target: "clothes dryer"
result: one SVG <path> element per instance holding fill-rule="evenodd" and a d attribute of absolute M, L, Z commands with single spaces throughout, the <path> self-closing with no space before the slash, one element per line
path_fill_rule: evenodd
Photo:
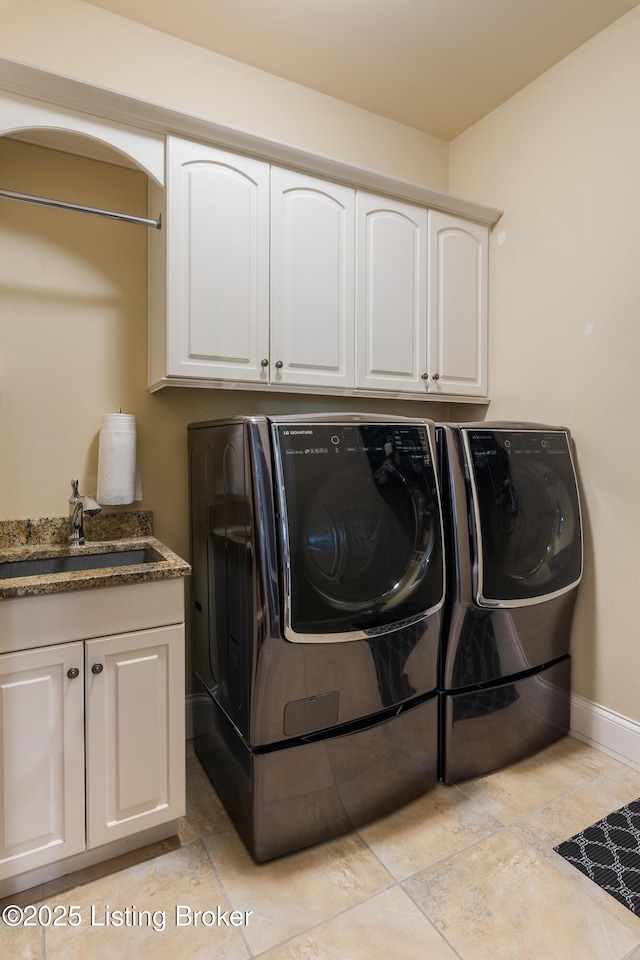
<path fill-rule="evenodd" d="M 262 861 L 333 836 L 385 813 L 432 786 L 437 779 L 437 659 L 444 591 L 443 533 L 433 448 L 434 424 L 406 418 L 346 415 L 295 417 L 241 417 L 189 426 L 193 610 L 193 664 L 198 703 L 195 750 L 253 857 Z"/>
<path fill-rule="evenodd" d="M 447 783 L 482 774 L 527 756 L 553 742 L 569 730 L 570 642 L 572 619 L 583 562 L 581 511 L 569 430 L 542 425 L 506 423 L 442 424 L 436 430 L 442 488 L 448 579 L 439 669 L 440 747 L 439 775 Z"/>

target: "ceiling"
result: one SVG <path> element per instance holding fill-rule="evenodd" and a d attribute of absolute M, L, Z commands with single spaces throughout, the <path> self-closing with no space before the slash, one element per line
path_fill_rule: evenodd
<path fill-rule="evenodd" d="M 90 4 L 194 44 L 400 122 L 449 141 L 636 5 L 640 0 L 178 0 L 84 0 Z"/>

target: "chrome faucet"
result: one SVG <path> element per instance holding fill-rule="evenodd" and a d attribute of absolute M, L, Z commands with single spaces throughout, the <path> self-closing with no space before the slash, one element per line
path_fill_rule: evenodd
<path fill-rule="evenodd" d="M 72 494 L 68 501 L 69 505 L 70 532 L 69 541 L 74 547 L 85 543 L 83 523 L 85 513 L 89 516 L 95 516 L 100 512 L 101 508 L 99 504 L 90 497 L 80 495 L 78 491 L 78 478 L 71 479 Z"/>

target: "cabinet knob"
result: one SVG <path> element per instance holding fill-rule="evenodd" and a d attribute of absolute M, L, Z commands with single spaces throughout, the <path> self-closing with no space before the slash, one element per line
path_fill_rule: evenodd
<path fill-rule="evenodd" d="M 71 667 L 67 672 L 67 677 L 70 679 L 74 679 L 78 677 L 79 675 L 79 669 L 75 667 Z"/>
<path fill-rule="evenodd" d="M 422 374 L 421 377 L 424 381 L 427 381 L 429 377 L 429 374 L 425 372 L 425 373 Z"/>
<path fill-rule="evenodd" d="M 104 669 L 102 664 L 100 663 L 94 663 L 91 668 L 91 672 L 95 675 L 96 675 L 100 674 L 103 670 Z"/>
<path fill-rule="evenodd" d="M 269 364 L 269 363 L 268 359 L 262 359 L 261 361 L 261 365 L 263 368 L 268 366 Z"/>
<path fill-rule="evenodd" d="M 440 379 L 440 375 L 438 373 L 434 373 L 436 374 L 433 374 L 433 380 L 437 381 Z"/>
<path fill-rule="evenodd" d="M 283 363 L 281 360 L 277 360 L 279 361 L 276 361 L 275 366 L 277 369 L 281 369 L 283 367 Z"/>

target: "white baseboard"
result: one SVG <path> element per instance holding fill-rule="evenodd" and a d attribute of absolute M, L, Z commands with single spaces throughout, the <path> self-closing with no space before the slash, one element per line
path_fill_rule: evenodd
<path fill-rule="evenodd" d="M 612 711 L 600 705 L 574 694 L 571 698 L 571 727 L 570 732 L 573 736 L 632 767 L 640 770 L 640 723 Z"/>

